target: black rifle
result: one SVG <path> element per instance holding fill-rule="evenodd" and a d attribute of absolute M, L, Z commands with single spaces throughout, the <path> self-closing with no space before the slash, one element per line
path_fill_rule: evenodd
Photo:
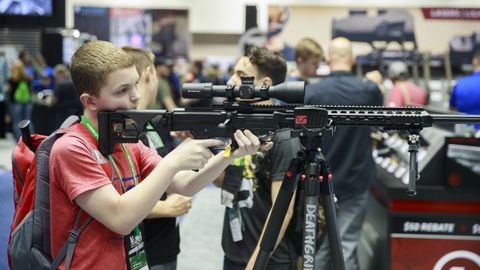
<path fill-rule="evenodd" d="M 316 220 L 318 204 L 316 197 L 322 196 L 327 221 L 326 225 L 332 252 L 335 269 L 344 269 L 343 257 L 336 220 L 331 179 L 328 165 L 319 149 L 322 135 L 331 134 L 336 126 L 354 126 L 377 127 L 386 130 L 404 130 L 410 132 L 408 138 L 410 157 L 409 180 L 407 193 L 413 196 L 416 192 L 415 183 L 418 179 L 417 155 L 419 146 L 419 133 L 423 128 L 430 127 L 435 123 L 480 123 L 480 115 L 433 115 L 420 108 L 398 108 L 367 106 L 312 106 L 308 105 L 265 106 L 234 102 L 230 100 L 223 105 L 206 108 L 181 108 L 168 112 L 164 110 L 124 110 L 98 113 L 99 139 L 99 147 L 102 154 L 107 155 L 112 153 L 115 143 L 136 143 L 143 132 L 164 130 L 175 131 L 189 131 L 197 138 L 231 137 L 234 144 L 233 133 L 237 130 L 248 129 L 261 138 L 265 139 L 281 128 L 291 128 L 291 137 L 300 137 L 304 150 L 302 156 L 292 160 L 290 168 L 286 173 L 261 242 L 261 247 L 254 269 L 264 269 L 267 264 L 290 201 L 302 175 L 305 176 L 305 219 L 304 230 L 303 267 L 310 270 L 313 266 L 314 256 L 316 251 L 315 238 L 311 234 L 316 228 L 311 221 Z M 133 125 L 126 124 L 133 120 Z"/>
<path fill-rule="evenodd" d="M 111 154 L 115 143 L 128 143 L 137 142 L 141 134 L 148 131 L 158 131 L 162 130 L 177 131 L 190 131 L 197 138 L 231 137 L 235 148 L 235 141 L 232 134 L 237 130 L 248 129 L 261 138 L 271 136 L 277 129 L 288 128 L 296 130 L 323 128 L 330 126 L 366 126 L 382 128 L 384 130 L 404 130 L 410 133 L 408 139 L 411 164 L 410 165 L 411 176 L 416 178 L 416 156 L 419 146 L 419 133 L 423 128 L 430 127 L 435 123 L 480 123 L 480 116 L 472 115 L 442 114 L 430 114 L 423 109 L 414 107 L 400 108 L 369 106 L 322 106 L 306 105 L 266 106 L 234 102 L 227 102 L 223 105 L 204 108 L 177 108 L 170 112 L 163 110 L 120 110 L 113 112 L 99 112 L 98 116 L 100 152 L 105 155 Z M 414 195 L 415 191 L 415 181 L 409 181 L 408 192 Z M 127 127 L 127 119 L 132 119 L 135 124 Z M 149 122 L 153 129 L 146 126 Z M 127 129 L 131 135 L 126 135 Z"/>

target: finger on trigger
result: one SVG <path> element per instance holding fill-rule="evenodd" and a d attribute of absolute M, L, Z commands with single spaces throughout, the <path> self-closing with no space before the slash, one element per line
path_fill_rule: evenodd
<path fill-rule="evenodd" d="M 198 140 L 200 145 L 204 146 L 204 147 L 221 146 L 225 144 L 223 141 L 216 139 L 205 139 L 203 140 Z"/>

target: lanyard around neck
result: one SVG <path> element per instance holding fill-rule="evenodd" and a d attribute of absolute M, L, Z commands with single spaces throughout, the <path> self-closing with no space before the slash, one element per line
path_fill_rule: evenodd
<path fill-rule="evenodd" d="M 124 145 L 125 144 L 121 144 L 124 153 L 125 153 L 134 181 L 134 185 L 138 185 L 137 180 L 135 169 L 132 162 L 130 154 L 128 150 Z M 88 119 L 84 116 L 82 116 L 81 119 L 81 123 L 87 128 L 94 138 L 98 141 L 98 133 L 97 131 Z M 112 156 L 113 155 L 108 155 L 109 160 L 110 160 L 114 167 L 120 179 L 121 187 L 122 185 L 123 193 L 127 191 L 124 186 L 122 175 L 121 176 L 120 170 Z"/>

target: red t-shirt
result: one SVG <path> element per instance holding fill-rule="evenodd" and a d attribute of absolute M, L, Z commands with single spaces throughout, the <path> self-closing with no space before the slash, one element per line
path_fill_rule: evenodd
<path fill-rule="evenodd" d="M 82 193 L 107 185 L 113 185 L 119 194 L 123 193 L 119 177 L 107 157 L 103 157 L 98 150 L 97 141 L 82 123 L 69 128 L 78 133 L 69 132 L 56 141 L 51 151 L 50 164 L 50 170 L 51 190 L 50 194 L 51 208 L 51 245 L 52 257 L 56 256 L 67 238 L 69 232 L 73 226 L 79 207 L 73 200 Z M 71 265 L 71 269 L 127 269 L 123 236 L 112 231 L 94 219 L 92 220 L 81 234 L 78 239 Z M 160 161 L 161 157 L 140 142 L 133 144 L 125 144 L 130 154 L 139 181 L 150 173 Z M 126 156 L 118 144 L 112 155 L 120 171 L 126 187 L 133 183 L 133 177 Z M 85 142 L 86 139 L 95 151 L 94 155 Z M 64 261 L 59 268 L 64 269 Z M 103 163 L 104 169 L 100 163 Z"/>
<path fill-rule="evenodd" d="M 427 104 L 427 96 L 425 90 L 415 84 L 411 82 L 402 83 L 405 88 L 404 90 L 398 85 L 394 85 L 390 92 L 390 93 L 385 103 L 386 106 L 393 106 L 397 107 L 404 106 L 423 106 Z M 408 97 L 405 97 L 404 91 L 408 91 Z M 409 104 L 406 104 L 409 98 Z"/>

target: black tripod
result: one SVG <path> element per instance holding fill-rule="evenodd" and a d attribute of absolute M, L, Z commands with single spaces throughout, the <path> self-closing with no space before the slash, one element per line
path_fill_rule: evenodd
<path fill-rule="evenodd" d="M 261 241 L 259 254 L 255 262 L 254 269 L 266 269 L 271 253 L 273 250 L 286 213 L 293 195 L 301 180 L 305 188 L 304 211 L 302 262 L 303 269 L 313 269 L 315 260 L 316 250 L 317 225 L 318 209 L 318 197 L 321 196 L 325 213 L 326 226 L 331 249 L 333 265 L 335 270 L 341 270 L 345 269 L 342 250 L 337 223 L 334 200 L 332 177 L 329 164 L 325 159 L 319 147 L 320 147 L 322 136 L 333 131 L 333 126 L 327 126 L 323 128 L 291 130 L 291 137 L 299 137 L 303 148 L 298 157 L 292 159 L 283 180 L 282 185 L 274 205 L 263 236 Z"/>

